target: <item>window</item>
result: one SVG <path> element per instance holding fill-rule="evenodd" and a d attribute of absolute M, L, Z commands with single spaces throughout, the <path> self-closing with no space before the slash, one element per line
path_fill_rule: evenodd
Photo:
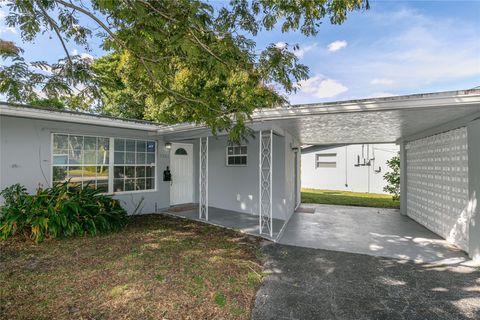
<path fill-rule="evenodd" d="M 62 134 L 54 134 L 53 137 L 52 182 L 58 183 L 70 180 L 71 184 L 100 189 L 106 192 L 108 191 L 109 161 L 109 153 L 110 143 L 109 138 Z"/>
<path fill-rule="evenodd" d="M 247 146 L 228 146 L 226 152 L 226 165 L 229 166 L 247 166 Z"/>
<path fill-rule="evenodd" d="M 321 154 L 316 154 L 315 167 L 318 168 L 336 168 L 337 166 L 336 158 L 337 154 L 335 153 L 323 153 Z"/>
<path fill-rule="evenodd" d="M 188 155 L 186 150 L 183 148 L 179 148 L 175 151 L 175 155 Z"/>
<path fill-rule="evenodd" d="M 116 138 L 114 140 L 114 149 L 113 188 L 114 192 L 142 190 L 150 190 L 155 189 L 155 141 L 150 141 Z"/>
<path fill-rule="evenodd" d="M 72 184 L 99 189 L 104 192 L 115 192 L 149 190 L 155 190 L 156 142 L 152 141 L 78 135 L 62 134 L 53 134 L 52 159 L 52 179 L 53 183 L 68 181 Z"/>

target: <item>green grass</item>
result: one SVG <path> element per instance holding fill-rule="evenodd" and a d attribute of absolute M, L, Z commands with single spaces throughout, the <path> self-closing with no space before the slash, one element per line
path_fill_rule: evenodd
<path fill-rule="evenodd" d="M 129 224 L 118 232 L 93 236 L 50 239 L 38 245 L 19 236 L 0 242 L 0 319 L 245 319 L 249 319 L 256 292 L 263 273 L 263 267 L 257 253 L 260 249 L 259 239 L 226 229 L 182 219 L 159 215 L 132 216 Z"/>
<path fill-rule="evenodd" d="M 368 207 L 387 208 L 399 208 L 400 204 L 399 200 L 392 200 L 392 196 L 381 194 L 367 193 L 363 193 L 344 191 L 310 189 L 302 189 L 301 195 L 302 203 L 330 204 L 335 205 L 360 206 Z"/>

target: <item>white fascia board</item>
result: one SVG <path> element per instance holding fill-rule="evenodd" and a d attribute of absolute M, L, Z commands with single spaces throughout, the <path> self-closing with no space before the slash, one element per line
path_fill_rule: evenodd
<path fill-rule="evenodd" d="M 316 115 L 342 113 L 373 112 L 383 111 L 404 110 L 411 110 L 427 108 L 437 108 L 457 106 L 480 105 L 480 90 L 474 90 L 464 93 L 455 92 L 434 94 L 406 96 L 401 96 L 386 98 L 360 100 L 352 101 L 303 105 L 301 105 L 284 108 L 263 109 L 253 113 L 253 120 L 275 120 L 293 118 Z"/>
<path fill-rule="evenodd" d="M 0 104 L 0 115 L 4 116 L 8 116 L 43 120 L 75 123 L 102 126 L 113 127 L 156 132 L 160 125 L 144 123 L 113 118 L 108 118 L 99 116 L 84 114 L 57 112 L 50 110 L 46 110 L 17 107 L 10 107 L 7 105 Z"/>
<path fill-rule="evenodd" d="M 190 139 L 202 137 L 212 136 L 211 132 L 206 126 L 202 126 L 193 124 L 181 124 L 177 125 L 171 126 L 165 128 L 161 128 L 157 129 L 157 134 L 165 136 L 173 141 L 178 140 Z M 256 131 L 265 130 L 273 130 L 277 134 L 284 137 L 285 133 L 284 130 L 276 125 L 270 122 L 257 121 L 253 120 L 252 122 L 246 124 L 246 126 Z M 217 133 L 217 136 L 222 136 L 228 134 L 223 131 Z M 185 132 L 192 133 L 187 136 L 177 135 Z"/>

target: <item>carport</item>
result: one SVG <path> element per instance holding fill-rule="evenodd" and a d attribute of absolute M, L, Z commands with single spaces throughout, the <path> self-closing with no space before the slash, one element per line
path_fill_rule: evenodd
<path fill-rule="evenodd" d="M 447 241 L 407 216 L 400 214 L 399 209 L 391 209 L 313 204 L 303 204 L 291 218 L 278 242 L 284 244 L 310 248 L 365 254 L 376 256 L 410 260 L 420 263 L 455 264 L 464 262 L 469 259 L 466 254 Z"/>
<path fill-rule="evenodd" d="M 423 261 L 433 261 L 455 258 L 466 259 L 452 245 L 462 249 L 472 258 L 480 260 L 480 215 L 478 202 L 480 195 L 480 89 L 444 92 L 292 106 L 258 110 L 254 114 L 250 127 L 259 133 L 266 132 L 271 138 L 274 134 L 292 139 L 283 141 L 286 154 L 295 154 L 295 160 L 283 168 L 286 177 L 291 177 L 284 196 L 273 200 L 271 196 L 273 184 L 269 177 L 278 168 L 271 147 L 262 149 L 263 143 L 255 142 L 256 149 L 260 146 L 260 169 L 252 167 L 249 172 L 256 175 L 258 197 L 260 210 L 259 231 L 252 232 L 246 221 L 256 219 L 242 219 L 239 214 L 235 223 L 233 213 L 226 219 L 219 219 L 218 224 L 236 228 L 245 227 L 246 232 L 262 234 L 262 225 L 272 225 L 276 212 L 273 206 L 287 202 L 288 208 L 284 213 L 281 228 L 271 228 L 267 238 L 289 244 L 357 252 Z M 364 143 L 396 143 L 400 145 L 401 172 L 401 207 L 399 211 L 386 211 L 378 212 L 372 209 L 323 207 L 318 207 L 313 215 L 292 212 L 293 204 L 299 205 L 300 183 L 299 173 L 298 144 L 309 145 L 360 144 Z M 182 124 L 157 130 L 168 141 L 180 141 L 184 139 L 199 139 L 200 155 L 208 154 L 208 139 L 203 138 L 210 134 L 208 128 L 187 124 Z M 201 160 L 199 168 L 199 200 L 202 210 L 199 219 L 208 221 L 208 209 L 211 205 L 208 196 L 208 156 L 199 156 Z M 219 189 L 231 185 L 231 181 L 224 182 L 212 184 Z M 258 208 L 247 213 L 259 217 Z"/>
<path fill-rule="evenodd" d="M 267 109 L 257 113 L 254 121 L 272 122 L 277 127 L 290 133 L 304 145 L 322 145 L 368 143 L 396 143 L 400 145 L 401 170 L 401 215 L 396 212 L 376 212 L 371 209 L 350 209 L 334 207 L 319 207 L 316 214 L 294 213 L 278 240 L 282 243 L 356 252 L 425 261 L 466 257 L 450 246 L 452 244 L 468 253 L 471 258 L 480 259 L 480 215 L 478 203 L 480 192 L 480 89 L 434 93 L 296 106 L 289 108 Z"/>

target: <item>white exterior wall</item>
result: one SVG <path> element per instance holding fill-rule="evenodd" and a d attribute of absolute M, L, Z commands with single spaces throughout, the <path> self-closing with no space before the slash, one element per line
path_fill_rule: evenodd
<path fill-rule="evenodd" d="M 406 194 L 407 215 L 434 232 L 468 252 L 469 248 L 469 224 L 471 216 L 471 208 L 469 208 L 469 174 L 467 129 L 464 127 L 416 140 L 406 143 L 406 164 L 407 168 L 406 179 Z"/>
<path fill-rule="evenodd" d="M 131 214 L 140 203 L 140 209 L 138 213 L 152 213 L 159 209 L 169 207 L 169 183 L 162 180 L 163 171 L 169 163 L 169 153 L 163 148 L 164 142 L 160 139 L 149 136 L 147 132 L 137 130 L 133 130 L 51 121 L 4 116 L 0 116 L 0 190 L 16 183 L 24 185 L 30 193 L 34 192 L 39 185 L 46 187 L 51 185 L 51 134 L 56 132 L 76 134 L 145 139 L 157 141 L 157 148 L 156 191 L 132 192 L 127 192 L 119 194 L 114 194 L 114 198 L 119 199 L 123 207 Z"/>
<path fill-rule="evenodd" d="M 247 146 L 247 166 L 226 166 L 226 149 L 228 143 L 227 136 L 209 137 L 208 175 L 209 206 L 240 212 L 258 215 L 259 189 L 259 141 L 257 132 L 254 138 L 250 138 L 248 142 L 241 144 Z M 273 218 L 284 220 L 288 219 L 294 211 L 294 187 L 293 152 L 290 145 L 294 139 L 287 133 L 285 137 L 274 135 L 273 140 L 273 165 L 272 186 Z M 194 168 L 198 167 L 198 156 L 196 156 Z M 198 172 L 195 179 L 198 185 Z M 197 194 L 195 199 L 199 199 Z"/>
<path fill-rule="evenodd" d="M 469 184 L 469 199 L 467 209 L 470 216 L 470 221 L 468 221 L 468 235 L 469 243 L 468 252 L 470 257 L 476 261 L 480 261 L 480 118 L 475 121 L 471 121 L 467 126 L 468 150 L 468 162 Z"/>
<path fill-rule="evenodd" d="M 400 148 L 394 144 L 364 144 L 362 153 L 362 144 L 359 145 L 350 145 L 318 150 L 311 149 L 311 151 L 303 150 L 301 157 L 301 176 L 302 188 L 324 189 L 359 192 L 380 193 L 386 193 L 382 190 L 387 184 L 382 176 L 389 170 L 386 162 L 396 155 Z M 321 154 L 336 153 L 336 157 L 329 157 L 324 161 L 336 161 L 336 168 L 316 168 L 316 154 Z M 363 159 L 367 160 L 371 159 L 371 165 L 359 166 L 355 166 L 358 161 L 357 156 L 360 156 L 360 163 L 364 163 Z M 380 168 L 380 172 L 374 172 Z"/>
<path fill-rule="evenodd" d="M 165 143 L 160 137 L 155 138 L 143 131 L 79 124 L 5 116 L 0 116 L 0 190 L 15 183 L 23 184 L 31 194 L 40 185 L 46 187 L 51 186 L 51 133 L 59 133 L 157 140 L 157 161 L 156 180 L 157 190 L 153 191 L 117 193 L 113 195 L 131 214 L 140 203 L 140 210 L 136 213 L 151 213 L 170 206 L 170 183 L 162 181 L 164 171 L 170 162 L 169 151 L 164 148 Z M 226 166 L 226 155 L 227 137 L 209 137 L 209 205 L 230 210 L 258 214 L 258 155 L 259 151 L 258 138 L 250 139 L 248 145 L 248 167 L 236 167 Z M 273 144 L 273 217 L 284 220 L 290 217 L 294 210 L 293 152 L 290 145 L 294 139 L 289 135 L 285 137 L 274 135 Z M 198 140 L 191 140 L 194 146 L 194 200 L 198 199 Z"/>

